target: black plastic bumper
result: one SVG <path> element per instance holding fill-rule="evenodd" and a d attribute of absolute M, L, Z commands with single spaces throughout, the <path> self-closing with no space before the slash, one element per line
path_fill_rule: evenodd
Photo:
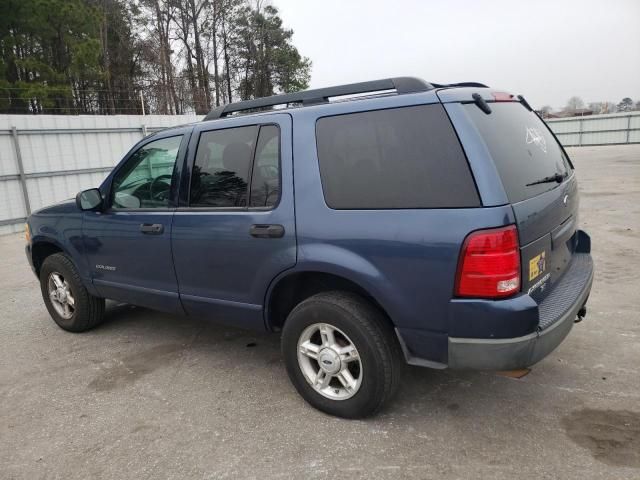
<path fill-rule="evenodd" d="M 501 339 L 467 338 L 448 337 L 448 368 L 460 369 L 491 370 L 508 370 L 528 367 L 540 361 L 553 351 L 564 339 L 571 329 L 579 311 L 585 304 L 589 296 L 593 279 L 593 263 L 589 253 L 576 253 L 569 267 L 550 295 L 538 306 L 540 322 L 537 331 L 521 337 Z"/>

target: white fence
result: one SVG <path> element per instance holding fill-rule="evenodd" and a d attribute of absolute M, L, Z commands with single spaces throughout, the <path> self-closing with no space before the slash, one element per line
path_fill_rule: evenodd
<path fill-rule="evenodd" d="M 110 170 L 139 139 L 156 130 L 198 120 L 197 116 L 102 116 L 0 115 L 0 234 L 22 231 L 25 218 L 29 213 L 43 207 L 74 196 L 80 190 L 99 185 Z M 616 114 L 548 120 L 548 124 L 565 146 L 640 143 L 640 111 L 622 114 Z"/>
<path fill-rule="evenodd" d="M 572 146 L 606 145 L 640 143 L 640 112 L 621 113 L 557 119 L 548 119 L 547 123 L 565 147 Z"/>
<path fill-rule="evenodd" d="M 74 196 L 78 191 L 99 185 L 112 168 L 134 144 L 149 133 L 167 127 L 197 121 L 197 116 L 131 116 L 127 115 L 115 116 L 0 115 L 0 234 L 22 231 L 25 218 L 29 213 L 43 207 Z"/>

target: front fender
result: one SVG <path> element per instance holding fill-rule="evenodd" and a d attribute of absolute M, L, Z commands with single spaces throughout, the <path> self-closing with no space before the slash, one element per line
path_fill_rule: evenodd
<path fill-rule="evenodd" d="M 84 244 L 82 234 L 82 213 L 78 211 L 50 212 L 45 210 L 32 215 L 28 220 L 29 225 L 32 233 L 30 253 L 33 261 L 33 250 L 39 244 L 51 244 L 64 253 L 72 260 L 77 269 L 85 287 L 93 295 L 98 295 L 91 280 L 91 272 L 88 267 L 84 253 Z"/>

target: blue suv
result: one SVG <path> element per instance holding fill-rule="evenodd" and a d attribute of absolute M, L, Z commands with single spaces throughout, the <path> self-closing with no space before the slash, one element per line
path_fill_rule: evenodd
<path fill-rule="evenodd" d="M 551 353 L 585 314 L 593 277 L 589 235 L 578 229 L 578 187 L 572 163 L 555 137 L 523 98 L 475 83 L 440 85 L 405 77 L 333 87 L 234 103 L 213 110 L 202 122 L 168 129 L 143 139 L 124 157 L 99 188 L 82 191 L 75 199 L 38 211 L 27 220 L 27 257 L 40 281 L 45 305 L 59 327 L 79 333 L 100 323 L 106 298 L 168 312 L 212 319 L 238 327 L 281 332 L 284 362 L 293 385 L 312 406 L 331 414 L 352 418 L 374 414 L 397 392 L 404 363 L 434 368 L 505 370 L 528 367 Z"/>

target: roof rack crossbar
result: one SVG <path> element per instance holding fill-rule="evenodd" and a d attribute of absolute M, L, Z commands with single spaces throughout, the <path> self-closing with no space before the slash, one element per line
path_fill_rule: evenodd
<path fill-rule="evenodd" d="M 413 77 L 399 77 L 358 83 L 277 95 L 232 103 L 215 108 L 205 117 L 204 121 L 222 118 L 232 113 L 249 110 L 255 110 L 272 106 L 299 103 L 310 105 L 329 102 L 329 98 L 343 96 L 354 95 L 389 90 L 394 90 L 399 94 L 413 93 L 431 90 L 435 87 L 424 80 Z"/>

